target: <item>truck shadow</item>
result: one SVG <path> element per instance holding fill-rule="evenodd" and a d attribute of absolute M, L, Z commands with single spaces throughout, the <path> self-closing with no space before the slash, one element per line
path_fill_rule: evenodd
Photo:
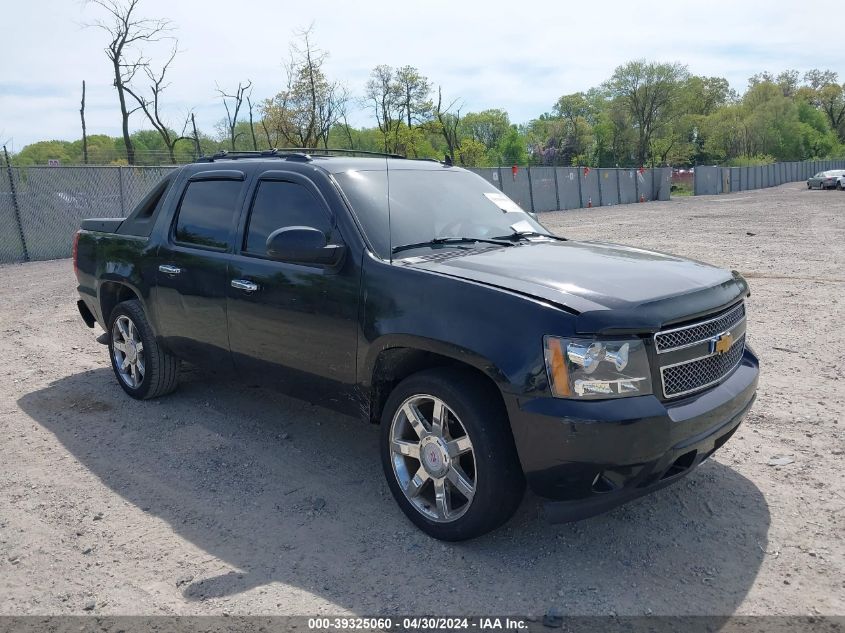
<path fill-rule="evenodd" d="M 122 393 L 109 369 L 99 369 L 61 379 L 18 399 L 19 406 L 39 424 L 53 433 L 67 450 L 109 488 L 142 511 L 166 522 L 172 531 L 230 567 L 230 571 L 211 575 L 197 562 L 192 578 L 176 585 L 185 568 L 161 570 L 176 598 L 188 604 L 242 593 L 277 582 L 291 585 L 356 613 L 543 613 L 552 606 L 573 614 L 681 613 L 725 615 L 733 613 L 752 585 L 764 557 L 770 520 L 767 503 L 755 484 L 712 459 L 680 483 L 610 513 L 574 524 L 549 526 L 537 514 L 538 500 L 529 494 L 514 519 L 501 530 L 471 542 L 445 545 L 420 534 L 400 513 L 383 480 L 378 454 L 377 428 L 266 389 L 230 384 L 194 373 L 185 375 L 176 394 L 157 401 L 135 402 Z"/>

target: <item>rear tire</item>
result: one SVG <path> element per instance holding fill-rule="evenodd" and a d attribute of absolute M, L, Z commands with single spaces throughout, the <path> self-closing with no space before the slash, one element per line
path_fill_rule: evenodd
<path fill-rule="evenodd" d="M 119 384 L 127 394 L 136 399 L 149 399 L 170 393 L 177 388 L 179 360 L 160 346 L 147 319 L 142 306 L 138 300 L 129 300 L 118 304 L 113 310 L 109 320 L 108 339 L 109 354 L 113 370 Z"/>
<path fill-rule="evenodd" d="M 457 541 L 474 538 L 501 526 L 513 515 L 522 500 L 525 483 L 506 413 L 493 386 L 472 371 L 449 368 L 439 368 L 419 372 L 403 380 L 389 396 L 381 418 L 381 454 L 384 473 L 393 496 L 407 517 L 425 533 L 440 540 Z"/>

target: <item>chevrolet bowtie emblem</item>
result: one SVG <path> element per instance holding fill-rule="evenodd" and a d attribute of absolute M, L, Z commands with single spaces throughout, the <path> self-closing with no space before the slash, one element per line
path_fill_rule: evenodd
<path fill-rule="evenodd" d="M 713 351 L 720 355 L 725 353 L 732 347 L 734 340 L 732 335 L 729 331 L 720 335 L 713 340 Z"/>

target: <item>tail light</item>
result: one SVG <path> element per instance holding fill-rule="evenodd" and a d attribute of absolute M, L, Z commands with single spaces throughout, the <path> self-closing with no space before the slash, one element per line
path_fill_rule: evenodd
<path fill-rule="evenodd" d="M 72 245 L 72 257 L 74 274 L 76 275 L 77 279 L 79 279 L 78 256 L 78 244 L 80 235 L 80 231 L 77 231 L 74 235 Z"/>

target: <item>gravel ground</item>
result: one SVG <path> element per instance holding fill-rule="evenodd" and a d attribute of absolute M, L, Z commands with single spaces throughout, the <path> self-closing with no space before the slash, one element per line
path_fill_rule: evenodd
<path fill-rule="evenodd" d="M 607 514 L 574 524 L 549 526 L 538 517 L 538 499 L 529 495 L 517 515 L 505 528 L 472 542 L 447 546 L 426 537 L 407 523 L 390 496 L 378 464 L 376 428 L 268 390 L 214 382 L 195 372 L 186 372 L 177 394 L 154 402 L 137 403 L 122 394 L 108 366 L 106 350 L 78 318 L 69 260 L 0 266 L 0 614 L 152 614 L 483 613 L 542 614 L 553 607 L 565 614 L 845 614 L 843 431 L 843 291 L 845 287 L 845 195 L 792 184 L 759 192 L 545 214 L 542 219 L 557 232 L 574 238 L 601 239 L 668 251 L 740 270 L 750 280 L 749 333 L 764 365 L 758 401 L 740 431 L 716 456 L 680 483 Z M 783 466 L 768 464 L 781 455 L 794 461 Z"/>

